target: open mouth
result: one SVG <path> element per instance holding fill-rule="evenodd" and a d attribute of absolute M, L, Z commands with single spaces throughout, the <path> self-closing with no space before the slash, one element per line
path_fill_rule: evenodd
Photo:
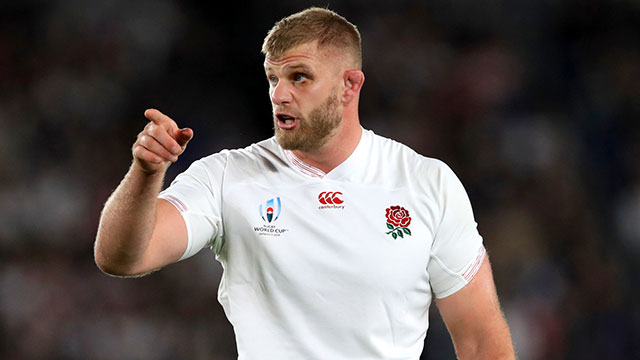
<path fill-rule="evenodd" d="M 276 116 L 279 121 L 284 123 L 287 124 L 291 124 L 295 121 L 295 117 L 291 116 L 287 114 L 282 113 L 278 113 Z"/>
<path fill-rule="evenodd" d="M 299 121 L 297 118 L 289 114 L 285 113 L 276 113 L 275 116 L 278 120 L 278 127 L 282 129 L 292 129 L 296 126 Z"/>

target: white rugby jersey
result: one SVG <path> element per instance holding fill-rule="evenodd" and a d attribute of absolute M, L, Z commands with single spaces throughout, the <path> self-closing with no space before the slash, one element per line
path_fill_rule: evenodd
<path fill-rule="evenodd" d="M 183 216 L 188 230 L 188 246 L 182 259 L 192 256 L 205 247 L 210 247 L 224 268 L 218 298 L 234 328 L 239 359 L 419 359 L 428 326 L 428 310 L 433 292 L 438 299 L 455 293 L 469 282 L 479 268 L 485 253 L 466 192 L 455 174 L 441 161 L 421 156 L 405 145 L 364 130 L 356 149 L 347 160 L 328 173 L 299 161 L 292 152 L 283 150 L 274 137 L 240 150 L 223 151 L 196 161 L 158 196 L 173 203 Z"/>

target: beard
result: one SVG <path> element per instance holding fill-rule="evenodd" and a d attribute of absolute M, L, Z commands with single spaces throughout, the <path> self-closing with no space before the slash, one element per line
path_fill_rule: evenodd
<path fill-rule="evenodd" d="M 282 148 L 289 150 L 297 150 L 306 152 L 318 149 L 325 144 L 334 130 L 338 127 L 341 122 L 342 118 L 336 89 L 334 89 L 324 102 L 310 112 L 308 116 L 300 119 L 298 126 L 290 130 L 284 130 L 277 127 L 278 119 L 274 117 L 274 127 L 276 139 Z"/>

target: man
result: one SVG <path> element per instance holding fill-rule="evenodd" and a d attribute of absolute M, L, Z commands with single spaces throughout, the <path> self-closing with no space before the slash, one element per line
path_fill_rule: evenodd
<path fill-rule="evenodd" d="M 465 191 L 453 172 L 440 161 L 423 157 L 407 147 L 361 128 L 358 115 L 358 99 L 365 78 L 361 69 L 360 35 L 354 25 L 327 9 L 312 8 L 283 19 L 275 25 L 264 41 L 265 68 L 273 110 L 275 137 L 239 150 L 223 151 L 195 162 L 160 194 L 166 169 L 183 151 L 194 133 L 155 109 L 144 112 L 150 121 L 132 147 L 134 160 L 130 170 L 106 204 L 101 219 L 95 247 L 96 262 L 103 271 L 118 276 L 139 276 L 193 255 L 206 246 L 212 248 L 224 269 L 218 298 L 235 330 L 239 359 L 419 359 L 428 325 L 428 308 L 434 293 L 460 359 L 514 359 L 510 335 L 498 304 L 490 267 Z"/>

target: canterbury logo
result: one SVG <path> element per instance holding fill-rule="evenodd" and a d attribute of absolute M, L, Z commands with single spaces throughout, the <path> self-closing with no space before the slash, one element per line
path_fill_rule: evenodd
<path fill-rule="evenodd" d="M 341 192 L 321 192 L 318 197 L 318 199 L 321 204 L 328 205 L 334 205 L 334 204 L 338 205 L 343 203 L 344 202 L 339 196 L 343 195 L 342 194 Z"/>

